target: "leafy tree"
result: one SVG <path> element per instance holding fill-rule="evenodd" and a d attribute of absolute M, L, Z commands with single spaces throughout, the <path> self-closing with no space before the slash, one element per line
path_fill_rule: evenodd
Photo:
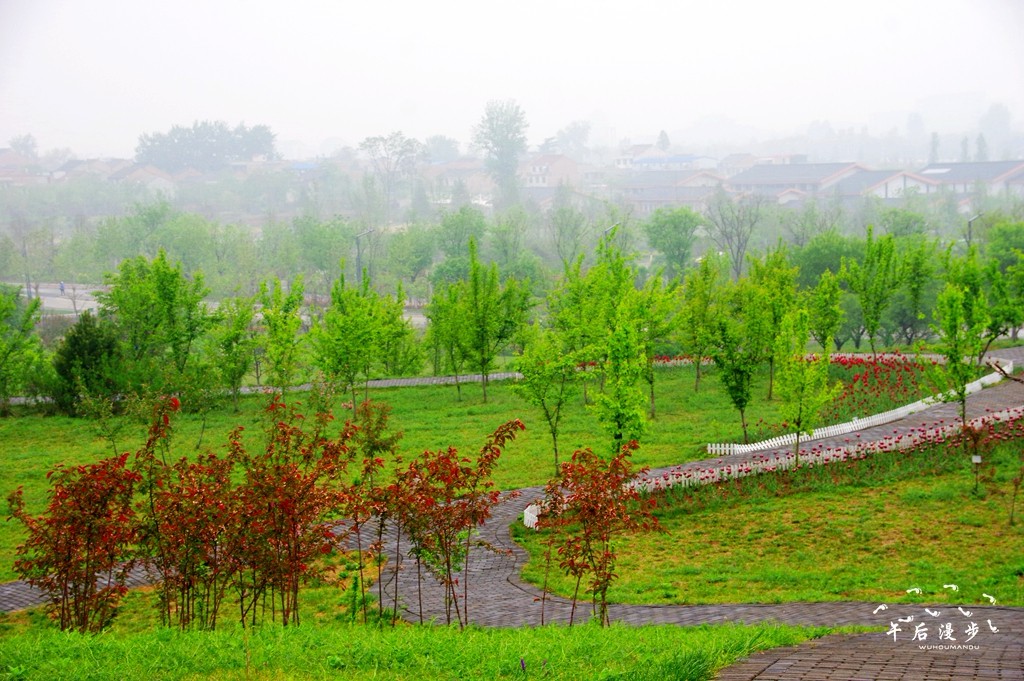
<path fill-rule="evenodd" d="M 356 392 L 359 376 L 368 377 L 379 352 L 377 344 L 379 318 L 378 297 L 366 278 L 357 287 L 347 286 L 344 275 L 334 282 L 331 292 L 331 303 L 320 322 L 314 326 L 310 335 L 315 363 L 338 388 L 351 390 L 351 406 L 354 419 L 358 403 Z"/>
<path fill-rule="evenodd" d="M 425 139 L 423 152 L 425 157 L 432 163 L 447 163 L 458 159 L 460 154 L 458 141 L 452 138 L 441 135 L 433 135 Z"/>
<path fill-rule="evenodd" d="M 189 128 L 175 125 L 166 133 L 153 133 L 140 136 L 135 157 L 137 163 L 152 165 L 169 172 L 177 172 L 186 168 L 192 168 L 202 171 L 220 170 L 237 161 L 249 161 L 261 156 L 270 159 L 277 157 L 274 142 L 274 135 L 267 126 L 259 125 L 250 128 L 240 123 L 234 130 L 222 121 L 197 121 Z"/>
<path fill-rule="evenodd" d="M 584 402 L 587 402 L 587 382 L 591 368 L 601 354 L 600 347 L 604 326 L 599 316 L 594 313 L 593 298 L 594 280 L 583 273 L 582 266 L 582 257 L 578 257 L 572 267 L 568 268 L 548 297 L 549 320 L 552 328 L 562 340 L 566 352 L 574 356 L 584 373 L 581 378 Z"/>
<path fill-rule="evenodd" d="M 453 212 L 444 214 L 440 224 L 437 229 L 437 242 L 438 246 L 447 258 L 465 258 L 471 240 L 481 241 L 486 230 L 486 218 L 480 210 L 470 205 L 466 205 Z"/>
<path fill-rule="evenodd" d="M 668 151 L 671 145 L 669 138 L 665 130 L 661 130 L 658 136 L 656 145 L 660 151 Z"/>
<path fill-rule="evenodd" d="M 797 297 L 796 282 L 797 269 L 789 264 L 787 249 L 782 244 L 777 248 L 768 252 L 763 259 L 750 258 L 750 281 L 761 288 L 761 296 L 766 308 L 767 338 L 768 344 L 780 334 L 784 318 L 795 306 Z M 769 364 L 769 377 L 768 400 L 772 399 L 774 382 L 775 354 L 769 347 L 766 352 Z"/>
<path fill-rule="evenodd" d="M 260 319 L 263 330 L 260 340 L 263 360 L 267 365 L 267 373 L 270 383 L 282 391 L 293 385 L 300 369 L 303 320 L 301 316 L 304 289 L 301 275 L 294 280 L 287 293 L 284 292 L 281 281 L 275 277 L 271 287 L 265 282 L 261 284 L 259 297 L 260 307 Z"/>
<path fill-rule="evenodd" d="M 812 359 L 806 356 L 810 332 L 810 315 L 806 309 L 796 307 L 788 312 L 775 339 L 774 351 L 779 365 L 778 378 L 778 390 L 783 403 L 782 415 L 797 435 L 794 447 L 794 454 L 799 462 L 800 436 L 805 433 L 810 435 L 822 409 L 835 398 L 838 386 L 830 385 L 828 374 L 829 365 L 828 348 L 832 340 L 827 337 L 822 345 L 826 350 Z"/>
<path fill-rule="evenodd" d="M 980 162 L 986 162 L 989 160 L 988 155 L 988 144 L 983 133 L 979 133 L 976 139 L 975 152 L 975 161 Z"/>
<path fill-rule="evenodd" d="M 594 613 L 603 627 L 609 624 L 607 593 L 616 576 L 615 569 L 616 554 L 614 540 L 622 535 L 658 529 L 657 519 L 651 514 L 654 500 L 642 498 L 636 486 L 629 484 L 647 469 L 634 472 L 629 458 L 637 447 L 636 442 L 629 442 L 607 461 L 588 449 L 574 451 L 571 461 L 562 464 L 561 473 L 545 487 L 545 513 L 538 527 L 551 531 L 563 541 L 558 553 L 561 567 L 576 580 L 569 625 L 573 623 L 582 578 L 589 576 L 588 591 L 592 594 Z"/>
<path fill-rule="evenodd" d="M 968 326 L 973 326 L 975 320 L 983 318 L 982 344 L 975 357 L 976 363 L 981 364 L 989 348 L 994 341 L 1019 326 L 1024 315 L 1012 293 L 1010 279 L 1000 268 L 997 261 L 991 260 L 986 263 L 981 262 L 976 246 L 972 246 L 964 257 L 954 257 L 950 248 L 946 254 L 946 281 L 962 289 L 966 298 L 962 304 Z"/>
<path fill-rule="evenodd" d="M 423 354 L 414 328 L 405 315 L 405 292 L 400 284 L 395 296 L 383 295 L 378 298 L 379 318 L 377 342 L 378 352 L 377 365 L 389 376 L 417 375 L 423 366 Z"/>
<path fill-rule="evenodd" d="M 11 515 L 25 526 L 28 537 L 18 548 L 14 568 L 20 577 L 46 594 L 52 616 L 58 621 L 61 630 L 73 630 L 82 633 L 100 631 L 109 625 L 116 615 L 120 600 L 127 592 L 126 582 L 134 563 L 132 552 L 137 536 L 134 520 L 133 494 L 140 476 L 126 466 L 127 453 L 92 464 L 70 467 L 59 464 L 47 475 L 51 488 L 46 512 L 38 516 L 27 514 L 21 486 L 7 497 Z"/>
<path fill-rule="evenodd" d="M 629 441 L 639 439 L 646 427 L 645 398 L 639 383 L 649 365 L 644 351 L 638 295 L 637 291 L 631 291 L 616 307 L 612 317 L 602 365 L 604 380 L 603 390 L 595 398 L 594 407 L 603 426 L 612 438 L 612 451 L 617 452 Z"/>
<path fill-rule="evenodd" d="M 487 102 L 483 118 L 474 130 L 473 143 L 484 151 L 485 165 L 498 187 L 498 200 L 495 205 L 507 207 L 516 202 L 518 196 L 517 177 L 519 157 L 527 150 L 526 132 L 528 127 L 524 111 L 514 100 L 494 101 Z"/>
<path fill-rule="evenodd" d="M 692 249 L 696 239 L 696 230 L 703 222 L 702 215 L 687 207 L 660 208 L 654 212 L 643 226 L 649 245 L 663 254 L 668 268 L 669 276 L 683 276 L 688 268 Z"/>
<path fill-rule="evenodd" d="M 557 190 L 553 207 L 546 217 L 551 241 L 555 251 L 561 261 L 563 270 L 567 270 L 576 260 L 584 248 L 584 244 L 592 230 L 592 226 L 583 212 L 573 204 L 571 199 L 572 193 L 568 186 L 562 185 Z"/>
<path fill-rule="evenodd" d="M 853 343 L 855 350 L 859 351 L 866 332 L 864 323 L 862 310 L 855 295 L 847 291 L 841 291 L 840 298 L 840 304 L 842 316 L 839 332 L 836 337 L 835 342 L 837 351 L 842 349 L 848 339 Z"/>
<path fill-rule="evenodd" d="M 768 343 L 766 307 L 762 298 L 762 289 L 747 279 L 742 279 L 727 288 L 715 329 L 715 340 L 712 355 L 730 400 L 740 415 L 744 438 L 744 443 L 748 441 L 746 410 L 751 400 L 753 377 L 760 366 L 767 358 L 766 350 Z"/>
<path fill-rule="evenodd" d="M 90 398 L 103 400 L 112 405 L 115 398 L 124 388 L 121 383 L 123 356 L 118 334 L 112 322 L 95 316 L 87 309 L 65 335 L 57 347 L 52 360 L 56 378 L 52 396 L 59 409 L 69 415 L 78 414 L 81 400 Z"/>
<path fill-rule="evenodd" d="M 830 341 L 839 337 L 839 333 L 844 317 L 841 301 L 842 292 L 839 285 L 839 280 L 830 270 L 826 270 L 821 277 L 817 286 L 812 290 L 807 298 L 807 307 L 809 315 L 809 331 L 814 340 L 822 347 L 823 353 L 827 355 L 830 350 Z"/>
<path fill-rule="evenodd" d="M 898 238 L 903 237 L 910 237 L 921 238 L 928 229 L 926 216 L 921 213 L 905 208 L 885 208 L 881 213 L 880 225 L 886 233 Z"/>
<path fill-rule="evenodd" d="M 428 270 L 433 261 L 435 249 L 435 238 L 433 233 L 425 227 L 413 224 L 409 226 L 403 231 L 394 232 L 389 235 L 387 246 L 387 255 L 392 273 L 406 280 L 410 285 L 415 284 L 420 277 Z"/>
<path fill-rule="evenodd" d="M 815 200 L 810 200 L 805 202 L 798 213 L 788 215 L 783 221 L 783 228 L 788 235 L 791 243 L 798 249 L 805 247 L 809 242 L 823 234 L 834 233 L 839 225 L 842 215 L 842 209 L 839 203 L 826 204 Z M 835 267 L 838 269 L 838 260 Z"/>
<path fill-rule="evenodd" d="M 705 214 L 709 236 L 719 250 L 727 254 L 731 263 L 733 279 L 738 280 L 741 274 L 749 242 L 762 217 L 767 201 L 765 196 L 756 194 L 733 198 L 720 187 L 709 201 Z"/>
<path fill-rule="evenodd" d="M 513 278 L 500 283 L 497 265 L 493 263 L 486 268 L 479 262 L 475 241 L 471 240 L 469 245 L 470 255 L 470 277 L 459 286 L 459 290 L 467 337 L 466 344 L 469 366 L 482 375 L 483 399 L 486 403 L 488 377 L 494 366 L 495 359 L 519 333 L 525 323 L 530 304 L 528 289 Z"/>
<path fill-rule="evenodd" d="M 682 308 L 680 314 L 681 343 L 684 350 L 693 359 L 695 370 L 695 392 L 699 391 L 703 359 L 709 355 L 714 342 L 718 313 L 719 298 L 724 282 L 725 264 L 721 258 L 714 254 L 706 254 L 700 261 L 698 267 L 687 275 L 682 288 Z"/>
<path fill-rule="evenodd" d="M 219 308 L 219 323 L 213 328 L 216 362 L 223 384 L 230 392 L 235 411 L 238 412 L 238 401 L 243 380 L 252 368 L 254 360 L 254 355 L 258 342 L 254 327 L 255 319 L 255 297 L 235 297 L 221 301 Z"/>
<path fill-rule="evenodd" d="M 107 276 L 108 290 L 97 294 L 102 314 L 112 320 L 121 340 L 128 386 L 139 394 L 144 394 L 149 389 L 163 393 L 179 391 L 185 386 L 187 372 L 198 356 L 198 344 L 217 319 L 204 302 L 207 292 L 201 272 L 188 277 L 179 263 L 171 264 L 162 249 L 152 261 L 142 256 L 123 261 L 117 272 Z"/>
<path fill-rule="evenodd" d="M 10 398 L 26 385 L 26 367 L 30 365 L 30 357 L 41 352 L 41 342 L 35 331 L 41 312 L 41 301 L 37 298 L 29 299 L 26 303 L 20 300 L 20 289 L 0 284 L 0 415 L 7 416 L 10 412 Z"/>
<path fill-rule="evenodd" d="M 813 288 L 825 271 L 840 273 L 843 259 L 863 259 L 864 240 L 847 237 L 834 230 L 828 230 L 814 236 L 804 245 L 793 250 L 791 254 L 791 260 L 798 268 L 798 284 L 803 289 Z"/>
<path fill-rule="evenodd" d="M 1015 251 L 1024 251 L 1024 221 L 1001 220 L 997 222 L 988 230 L 985 251 L 988 256 L 998 260 L 1000 268 L 1004 270 L 1016 262 L 1017 258 Z"/>
<path fill-rule="evenodd" d="M 426 335 L 426 343 L 434 352 L 434 370 L 436 375 L 445 369 L 453 374 L 459 401 L 461 401 L 461 385 L 458 377 L 463 371 L 469 355 L 468 340 L 464 321 L 463 302 L 460 289 L 461 284 L 452 283 L 439 286 L 435 290 L 426 311 L 429 322 Z"/>
<path fill-rule="evenodd" d="M 586 154 L 591 125 L 588 121 L 577 120 L 570 123 L 556 132 L 555 138 L 559 152 L 580 161 Z"/>
<path fill-rule="evenodd" d="M 895 249 L 895 241 L 892 235 L 887 235 L 874 239 L 873 228 L 869 225 L 863 259 L 857 260 L 844 258 L 840 276 L 850 291 L 856 296 L 862 315 L 872 354 L 876 354 L 876 343 L 879 338 L 879 330 L 885 310 L 889 307 L 898 288 L 902 282 Z"/>
<path fill-rule="evenodd" d="M 939 350 L 946 359 L 943 375 L 960 406 L 961 423 L 966 426 L 967 385 L 976 378 L 980 359 L 984 352 L 985 344 L 984 334 L 990 320 L 983 305 L 973 299 L 973 294 L 962 284 L 950 280 L 939 295 L 935 311 L 936 325 L 932 327 L 940 339 Z"/>
<path fill-rule="evenodd" d="M 579 390 L 581 378 L 577 360 L 571 351 L 567 351 L 564 340 L 551 330 L 543 328 L 535 322 L 529 329 L 521 355 L 517 358 L 516 367 L 522 378 L 513 385 L 513 391 L 531 404 L 540 408 L 551 435 L 556 475 L 559 465 L 558 435 L 564 408 Z"/>
<path fill-rule="evenodd" d="M 21 155 L 33 160 L 38 158 L 38 144 L 33 134 L 22 134 L 10 138 L 8 142 L 10 149 Z"/>
<path fill-rule="evenodd" d="M 888 323 L 907 345 L 911 345 L 919 339 L 925 338 L 929 333 L 928 324 L 936 293 L 935 264 L 937 247 L 935 242 L 921 238 L 906 241 L 899 253 L 899 276 L 902 284 L 895 295 L 887 316 Z"/>
<path fill-rule="evenodd" d="M 390 225 L 396 186 L 403 178 L 411 175 L 414 171 L 416 162 L 424 153 L 423 145 L 415 139 L 406 138 L 400 130 L 385 136 L 369 137 L 363 140 L 359 147 L 370 159 L 375 175 L 383 190 L 385 211 L 385 224 Z"/>
<path fill-rule="evenodd" d="M 656 415 L 655 396 L 655 374 L 654 366 L 659 347 L 666 343 L 675 332 L 680 320 L 678 313 L 679 284 L 678 277 L 665 285 L 661 276 L 651 276 L 638 293 L 637 310 L 637 321 L 645 362 L 643 376 L 649 387 L 649 418 L 654 419 Z"/>

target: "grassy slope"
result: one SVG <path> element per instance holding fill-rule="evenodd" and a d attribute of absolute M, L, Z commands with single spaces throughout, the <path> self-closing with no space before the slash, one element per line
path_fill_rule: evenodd
<path fill-rule="evenodd" d="M 370 390 L 370 398 L 391 404 L 393 428 L 404 432 L 401 450 L 408 459 L 426 450 L 456 446 L 464 455 L 475 455 L 488 433 L 509 419 L 520 418 L 528 427 L 504 453 L 495 474 L 497 487 L 507 489 L 544 484 L 555 471 L 549 432 L 538 410 L 513 394 L 508 381 L 491 384 L 488 403 L 483 403 L 479 384 L 463 385 L 463 400 L 458 402 L 454 386 L 432 386 Z M 693 372 L 690 368 L 658 369 L 658 418 L 652 422 L 634 459 L 638 465 L 665 466 L 705 457 L 702 446 L 709 441 L 738 440 L 741 435 L 739 419 L 715 377 L 704 377 L 699 395 L 692 392 Z M 87 420 L 29 415 L 0 420 L 0 492 L 4 497 L 17 486 L 23 486 L 29 512 L 38 513 L 44 509 L 47 489 L 45 473 L 57 463 L 72 465 L 94 461 L 113 452 L 112 444 L 99 434 L 96 424 Z M 245 439 L 258 447 L 264 397 L 253 396 L 243 400 L 241 414 L 233 414 L 229 407 L 211 412 L 202 437 L 202 448 L 220 449 L 235 425 L 246 426 Z M 601 430 L 595 415 L 577 399 L 567 410 L 559 441 L 564 460 L 577 447 L 606 448 L 609 439 Z M 197 415 L 175 415 L 173 457 L 192 456 L 203 428 Z M 21 539 L 20 527 L 13 522 L 0 524 L 0 581 L 13 579 L 12 565 L 14 548 Z M 118 451 L 134 451 L 143 443 L 147 425 L 138 420 L 125 423 L 116 439 Z M 750 420 L 777 421 L 778 403 L 759 399 L 750 407 Z M 767 393 L 767 378 L 762 376 L 754 392 L 761 397 Z M 340 421 L 348 416 L 340 406 L 335 413 Z M 291 399 L 306 399 L 301 393 Z"/>
<path fill-rule="evenodd" d="M 623 538 L 614 544 L 620 555 L 617 580 L 610 591 L 610 600 L 631 603 L 705 603 L 861 600 L 884 602 L 916 599 L 905 592 L 913 586 L 925 590 L 919 600 L 985 603 L 982 593 L 992 594 L 1004 605 L 1024 605 L 1024 523 L 1008 524 L 1012 477 L 1019 471 L 1020 443 L 1012 443 L 985 457 L 996 468 L 977 496 L 973 494 L 974 478 L 967 465 L 959 465 L 955 471 L 936 475 L 913 470 L 900 479 L 864 484 L 822 482 L 805 491 L 775 497 L 776 491 L 756 490 L 746 498 L 713 503 L 691 504 L 659 511 L 664 533 Z M 516 535 L 525 541 L 533 556 L 524 577 L 537 584 L 543 583 L 543 547 L 534 532 L 516 528 Z M 573 582 L 553 572 L 548 580 L 557 594 L 572 595 Z M 941 586 L 953 583 L 961 588 L 955 595 Z"/>

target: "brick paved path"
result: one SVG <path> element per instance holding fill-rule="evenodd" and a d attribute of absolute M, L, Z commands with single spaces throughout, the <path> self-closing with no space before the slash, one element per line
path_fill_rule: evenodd
<path fill-rule="evenodd" d="M 934 620 L 926 641 L 910 641 L 913 624 L 901 624 L 903 631 L 895 639 L 882 633 L 833 636 L 792 647 L 766 651 L 721 671 L 719 678 L 730 681 L 763 680 L 880 679 L 1024 679 L 1024 608 L 970 606 L 971 618 L 954 614 L 956 645 L 971 645 L 977 649 L 925 649 L 920 646 L 938 644 L 937 623 L 947 621 L 948 616 Z M 481 528 L 481 539 L 503 550 L 497 553 L 479 548 L 470 550 L 468 620 L 478 625 L 500 627 L 536 626 L 545 623 L 570 621 L 571 602 L 552 596 L 542 600 L 540 591 L 517 577 L 528 555 L 510 539 L 509 529 L 529 503 L 541 496 L 541 487 L 524 489 L 516 499 L 507 499 L 496 508 L 493 518 Z M 925 616 L 922 605 L 896 605 L 876 613 L 878 602 L 809 603 L 673 606 L 610 605 L 610 619 L 631 624 L 666 624 L 693 625 L 705 623 L 775 621 L 788 624 L 825 626 L 852 625 L 887 627 L 896 617 L 914 616 L 919 624 Z M 393 531 L 387 538 L 388 568 L 383 580 L 387 603 L 391 604 L 397 585 L 402 616 L 411 621 L 445 621 L 444 591 L 431 577 L 418 578 L 414 562 L 398 556 L 407 552 Z M 956 404 L 941 404 L 905 419 L 860 432 L 860 440 L 865 442 L 905 434 L 957 418 Z M 970 397 L 968 418 L 1024 404 L 1024 385 L 1007 381 Z M 40 604 L 40 595 L 23 583 L 0 584 L 0 610 L 8 611 Z M 681 468 L 692 470 L 741 465 L 752 456 L 783 456 L 789 452 L 761 452 L 690 463 Z M 1024 347 L 992 354 L 1024 364 Z M 973 642 L 967 643 L 963 629 L 972 620 L 981 627 Z M 817 443 L 835 447 L 846 443 L 849 434 Z M 588 619 L 589 609 L 582 603 L 575 615 L 577 621 Z M 654 477 L 673 471 L 678 467 L 651 472 Z M 945 604 L 932 607 L 941 612 L 951 607 Z"/>

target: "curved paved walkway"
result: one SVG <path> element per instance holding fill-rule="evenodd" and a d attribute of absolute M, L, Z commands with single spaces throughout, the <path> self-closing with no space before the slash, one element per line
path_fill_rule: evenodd
<path fill-rule="evenodd" d="M 789 624 L 826 626 L 857 625 L 888 628 L 897 618 L 915 617 L 914 621 L 902 623 L 896 637 L 882 633 L 831 636 L 794 647 L 769 650 L 723 670 L 718 678 L 733 681 L 753 679 L 805 680 L 836 679 L 1024 679 L 1024 608 L 965 606 L 966 615 L 945 604 L 932 607 L 944 615 L 936 619 L 925 611 L 925 605 L 893 605 L 881 611 L 878 603 L 856 602 L 815 603 L 665 606 L 610 605 L 610 619 L 632 624 L 665 624 L 694 625 L 703 623 L 776 621 Z M 547 596 L 519 579 L 520 569 L 527 559 L 526 552 L 511 540 L 509 529 L 529 503 L 542 495 L 541 487 L 525 489 L 514 500 L 508 497 L 496 508 L 492 519 L 481 528 L 481 538 L 502 551 L 473 548 L 469 558 L 468 620 L 478 625 L 500 627 L 536 626 L 542 623 L 569 622 L 572 603 L 562 598 Z M 418 577 L 413 561 L 399 558 L 407 545 L 398 545 L 399 538 L 392 531 L 385 542 L 391 568 L 382 578 L 389 604 L 398 590 L 400 610 L 409 621 L 445 621 L 444 591 L 433 578 Z M 941 404 L 905 419 L 861 432 L 860 442 L 913 434 L 942 422 L 957 420 L 956 404 Z M 1024 404 L 1024 384 L 1006 381 L 969 398 L 969 418 Z M 23 583 L 0 584 L 0 610 L 13 610 L 40 604 L 39 594 Z M 748 454 L 718 458 L 651 472 L 655 477 L 686 469 L 701 470 L 741 466 L 752 456 L 785 456 L 789 451 Z M 951 621 L 957 641 L 939 640 L 939 624 Z M 1024 347 L 991 354 L 1024 363 Z M 927 624 L 928 635 L 924 641 L 911 641 L 916 625 Z M 842 446 L 851 436 L 847 435 L 828 441 L 816 441 L 822 446 Z M 590 616 L 585 603 L 576 609 L 577 622 Z M 965 632 L 973 621 L 979 628 L 971 642 Z"/>

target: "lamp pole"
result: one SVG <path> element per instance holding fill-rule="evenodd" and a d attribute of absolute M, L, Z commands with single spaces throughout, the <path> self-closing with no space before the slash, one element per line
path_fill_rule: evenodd
<path fill-rule="evenodd" d="M 969 249 L 972 242 L 972 226 L 975 221 L 982 216 L 981 211 L 972 217 L 968 219 L 967 224 L 967 245 Z"/>

